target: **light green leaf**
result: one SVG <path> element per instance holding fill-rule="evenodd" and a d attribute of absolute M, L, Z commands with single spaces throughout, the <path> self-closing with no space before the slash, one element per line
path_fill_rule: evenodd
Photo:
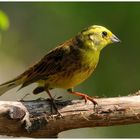
<path fill-rule="evenodd" d="M 8 17 L 4 12 L 0 10 L 0 30 L 7 30 L 9 27 L 9 21 Z"/>

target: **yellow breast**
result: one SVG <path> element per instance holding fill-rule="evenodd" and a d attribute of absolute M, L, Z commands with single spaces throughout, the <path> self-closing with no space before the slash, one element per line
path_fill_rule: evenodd
<path fill-rule="evenodd" d="M 74 74 L 68 77 L 63 77 L 59 76 L 62 77 L 58 79 L 57 76 L 55 77 L 52 78 L 55 79 L 52 83 L 51 81 L 48 83 L 52 85 L 50 86 L 57 88 L 55 87 L 59 88 L 63 88 L 66 89 L 74 87 L 79 84 L 85 80 L 89 77 L 93 70 L 88 70 L 84 71 L 79 71 L 78 73 L 78 71 L 74 73 L 72 73 Z"/>
<path fill-rule="evenodd" d="M 83 62 L 81 66 L 77 69 L 74 69 L 73 71 L 72 67 L 69 67 L 67 71 L 61 72 L 59 74 L 59 72 L 53 75 L 50 75 L 48 79 L 45 81 L 41 81 L 42 84 L 46 83 L 49 87 L 50 88 L 61 88 L 68 89 L 74 87 L 79 84 L 81 83 L 89 77 L 96 67 L 96 66 L 98 63 L 99 53 L 98 55 L 94 55 L 93 53 L 91 54 L 87 54 L 87 52 L 85 56 L 83 56 L 83 60 L 80 60 Z"/>

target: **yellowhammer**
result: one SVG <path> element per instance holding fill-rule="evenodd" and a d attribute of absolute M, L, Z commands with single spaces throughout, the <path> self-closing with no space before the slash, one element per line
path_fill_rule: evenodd
<path fill-rule="evenodd" d="M 85 100 L 85 101 L 89 100 L 95 104 L 97 104 L 95 100 L 89 96 L 85 94 L 73 91 L 73 87 L 74 87 L 82 82 L 88 78 L 95 69 L 98 63 L 101 50 L 107 45 L 111 43 L 117 42 L 121 41 L 110 31 L 104 27 L 103 26 L 93 25 L 83 30 L 76 35 L 76 36 L 60 45 L 54 49 L 49 52 L 37 63 L 31 67 L 23 73 L 12 80 L 11 80 L 0 85 L 0 95 L 1 95 L 7 91 L 19 85 L 23 85 L 20 87 L 22 88 L 31 84 L 35 82 L 39 83 L 39 86 L 32 92 L 35 94 L 45 91 L 47 92 L 51 99 L 53 99 L 49 91 L 51 89 L 56 88 L 60 88 L 67 89 L 69 93 L 75 94 L 79 96 L 82 96 Z"/>

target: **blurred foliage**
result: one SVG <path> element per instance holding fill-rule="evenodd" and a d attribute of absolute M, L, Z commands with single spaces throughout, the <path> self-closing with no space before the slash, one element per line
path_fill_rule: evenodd
<path fill-rule="evenodd" d="M 0 10 L 0 30 L 7 30 L 9 27 L 9 20 L 7 16 L 4 12 Z"/>
<path fill-rule="evenodd" d="M 0 46 L 2 42 L 2 32 L 1 31 L 6 31 L 9 27 L 9 20 L 7 15 L 1 10 L 0 9 Z"/>
<path fill-rule="evenodd" d="M 0 47 L 0 62 L 1 66 L 0 71 L 0 81 L 1 83 L 14 77 L 21 73 L 50 50 L 66 40 L 72 37 L 84 28 L 94 24 L 102 25 L 108 28 L 121 39 L 122 43 L 110 45 L 103 50 L 101 54 L 100 61 L 94 74 L 86 81 L 77 87 L 78 91 L 86 93 L 92 96 L 104 96 L 106 97 L 127 95 L 136 91 L 140 88 L 140 80 L 139 76 L 140 66 L 140 42 L 139 44 L 140 36 L 140 3 L 136 2 L 135 3 L 129 2 L 126 3 L 122 2 L 36 2 L 28 2 L 30 3 L 22 2 L 0 2 L 0 9 L 6 13 L 10 21 L 10 26 L 9 30 L 3 33 L 3 41 Z M 87 138 L 96 137 L 140 137 L 140 132 L 139 124 L 134 125 L 124 126 L 119 126 L 99 128 L 84 129 L 69 131 L 60 135 L 62 137 L 83 137 L 89 137 Z M 3 96 L 0 100 L 16 100 L 24 96 L 23 93 L 30 93 L 35 85 L 31 85 L 23 89 L 17 93 L 15 93 L 16 89 L 12 90 Z M 75 98 L 77 97 L 67 94 L 62 90 L 57 89 L 52 91 L 54 96 L 55 95 L 59 96 L 61 94 L 66 98 Z M 25 99 L 30 99 L 37 98 L 41 96 L 46 97 L 47 94 L 43 93 L 37 96 L 29 96 Z"/>

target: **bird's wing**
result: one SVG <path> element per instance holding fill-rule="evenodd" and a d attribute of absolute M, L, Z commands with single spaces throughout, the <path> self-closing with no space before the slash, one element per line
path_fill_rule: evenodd
<path fill-rule="evenodd" d="M 67 42 L 63 44 L 59 47 L 58 47 L 51 51 L 43 58 L 36 64 L 28 69 L 28 70 L 23 73 L 23 76 L 24 74 L 26 78 L 25 79 L 21 88 L 22 88 L 30 84 L 39 80 L 47 80 L 48 76 L 55 74 L 62 71 L 64 64 L 67 63 L 68 58 L 70 53 L 70 49 L 71 45 L 70 47 L 71 42 L 69 42 L 71 41 Z"/>

